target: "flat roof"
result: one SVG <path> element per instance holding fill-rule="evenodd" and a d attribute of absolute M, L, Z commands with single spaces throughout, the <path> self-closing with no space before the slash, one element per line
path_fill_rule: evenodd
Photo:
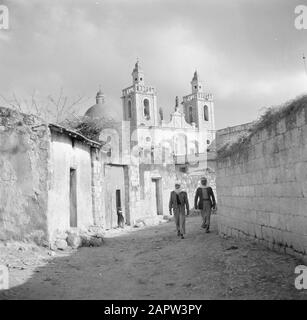
<path fill-rule="evenodd" d="M 97 148 L 101 148 L 102 144 L 99 143 L 99 142 L 89 139 L 83 135 L 72 130 L 66 128 L 57 124 L 51 123 L 49 123 L 48 126 L 52 131 L 59 132 L 59 133 L 67 135 L 93 147 Z"/>

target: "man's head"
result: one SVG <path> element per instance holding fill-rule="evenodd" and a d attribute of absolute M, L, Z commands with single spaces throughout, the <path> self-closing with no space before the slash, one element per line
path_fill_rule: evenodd
<path fill-rule="evenodd" d="M 180 189 L 181 186 L 180 183 L 175 183 L 175 189 Z"/>
<path fill-rule="evenodd" d="M 208 185 L 207 184 L 207 178 L 206 177 L 202 177 L 201 180 L 201 184 L 204 186 Z"/>

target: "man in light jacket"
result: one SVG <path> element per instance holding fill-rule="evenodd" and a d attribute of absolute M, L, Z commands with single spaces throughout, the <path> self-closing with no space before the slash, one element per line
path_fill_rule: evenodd
<path fill-rule="evenodd" d="M 177 231 L 177 235 L 181 237 L 181 239 L 184 239 L 185 229 L 185 215 L 186 211 L 188 216 L 189 214 L 189 205 L 187 193 L 183 190 L 182 190 L 180 182 L 176 182 L 175 185 L 175 189 L 171 192 L 170 196 L 169 205 L 169 211 L 171 215 L 173 210 L 175 221 Z"/>

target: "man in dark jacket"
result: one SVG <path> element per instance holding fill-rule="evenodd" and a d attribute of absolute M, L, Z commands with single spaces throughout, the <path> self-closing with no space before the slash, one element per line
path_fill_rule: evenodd
<path fill-rule="evenodd" d="M 189 215 L 189 205 L 187 193 L 181 189 L 181 186 L 179 182 L 176 182 L 175 187 L 175 189 L 171 192 L 170 196 L 169 205 L 169 211 L 171 215 L 172 213 L 172 209 L 173 209 L 176 227 L 178 236 L 181 236 L 181 239 L 184 239 L 185 229 L 185 208 L 187 212 L 187 215 Z"/>
<path fill-rule="evenodd" d="M 207 180 L 205 177 L 201 178 L 201 185 L 196 191 L 194 202 L 194 208 L 196 209 L 200 209 L 201 213 L 202 220 L 202 224 L 201 227 L 205 229 L 206 229 L 206 233 L 209 233 L 210 224 L 210 220 L 212 209 L 216 209 L 216 204 L 215 197 L 213 191 L 211 187 L 207 186 Z"/>

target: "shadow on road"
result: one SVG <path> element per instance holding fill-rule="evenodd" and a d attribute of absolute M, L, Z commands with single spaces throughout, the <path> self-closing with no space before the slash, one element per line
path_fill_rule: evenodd
<path fill-rule="evenodd" d="M 127 233 L 114 232 L 106 236 L 104 246 L 95 248 L 81 248 L 68 254 L 59 253 L 48 261 L 45 265 L 34 269 L 31 277 L 22 284 L 0 293 L 0 299 L 307 299 L 306 292 L 300 292 L 294 288 L 294 268 L 299 262 L 291 257 L 272 252 L 252 242 L 233 239 L 223 239 L 218 236 L 215 221 L 212 233 L 206 234 L 199 228 L 199 217 L 188 217 L 187 222 L 187 238 L 183 240 L 177 238 L 173 222 L 166 223 L 161 225 L 134 230 Z"/>

